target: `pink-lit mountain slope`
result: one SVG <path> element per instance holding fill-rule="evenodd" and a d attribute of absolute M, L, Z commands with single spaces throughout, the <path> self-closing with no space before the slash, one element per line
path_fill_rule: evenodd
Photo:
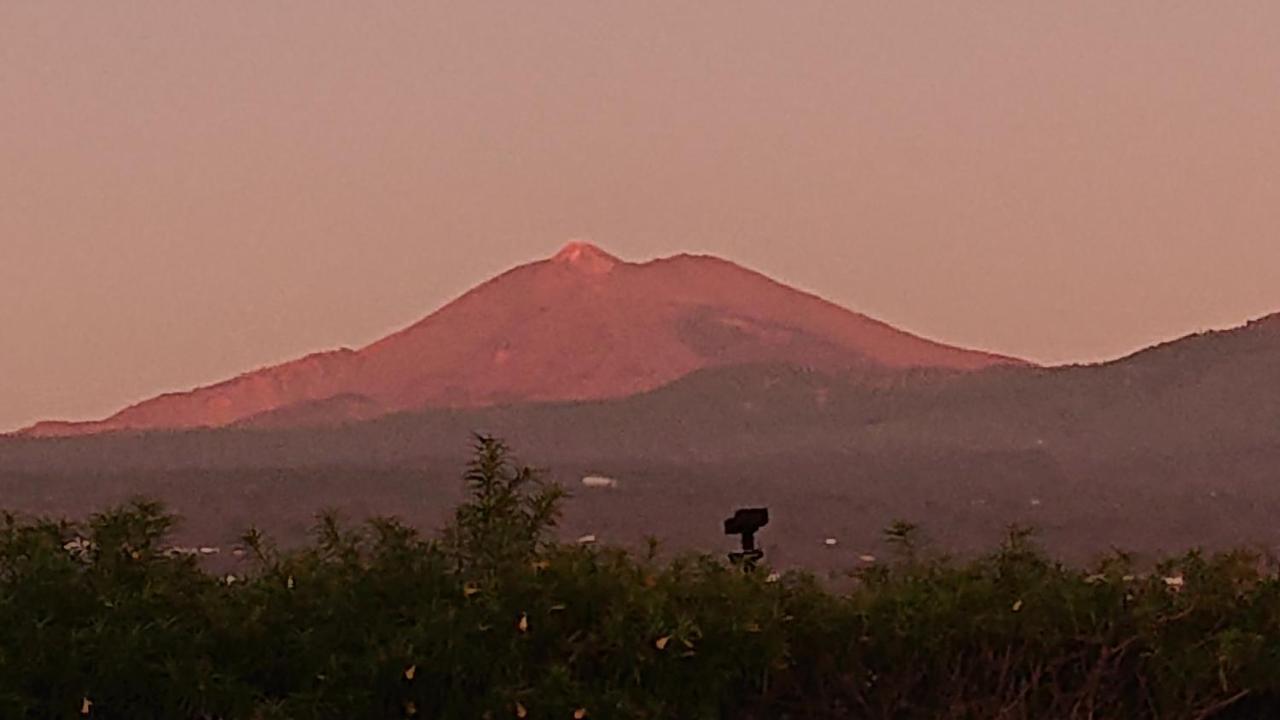
<path fill-rule="evenodd" d="M 785 364 L 859 376 L 922 368 L 968 371 L 1019 360 L 951 347 L 910 335 L 721 259 L 684 255 L 642 263 L 624 262 L 587 243 L 572 243 L 552 258 L 522 266 L 485 283 L 417 323 L 364 348 L 321 353 L 188 392 L 168 394 L 134 405 L 102 421 L 76 423 L 44 422 L 23 432 L 30 436 L 50 436 L 227 426 L 265 417 L 269 426 L 364 419 L 391 412 L 430 407 L 479 407 L 488 405 L 619 398 L 650 390 L 703 369 L 757 363 Z"/>

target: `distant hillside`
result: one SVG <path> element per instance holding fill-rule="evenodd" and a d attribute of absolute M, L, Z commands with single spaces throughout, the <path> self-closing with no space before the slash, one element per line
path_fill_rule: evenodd
<path fill-rule="evenodd" d="M 920 521 L 946 547 L 957 550 L 989 544 L 1009 521 L 1040 526 L 1052 550 L 1080 560 L 1115 545 L 1141 551 L 1174 550 L 1202 544 L 1280 543 L 1274 516 L 1280 494 L 1280 315 L 1229 331 L 1194 336 L 1103 365 L 1060 368 L 995 367 L 970 373 L 906 370 L 874 382 L 771 363 L 702 369 L 653 391 L 624 399 L 413 411 L 335 425 L 327 403 L 296 407 L 273 429 L 274 415 L 260 416 L 248 427 L 75 438 L 0 440 L 0 495 L 16 510 L 77 513 L 141 492 L 167 498 L 191 520 L 190 533 L 229 536 L 253 522 L 299 537 L 318 508 L 332 505 L 357 514 L 394 513 L 429 526 L 459 497 L 457 475 L 472 431 L 496 433 L 575 491 L 563 531 L 637 543 L 648 533 L 664 537 L 675 547 L 721 547 L 717 522 L 730 508 L 756 502 L 773 506 L 776 520 L 764 535 L 775 557 L 818 567 L 849 566 L 856 550 L 875 551 L 879 530 L 897 517 Z M 621 478 L 615 490 L 589 490 L 577 484 L 586 473 Z M 339 414 L 363 411 L 362 398 L 339 398 Z M 839 537 L 839 550 L 827 550 L 824 537 Z"/>
<path fill-rule="evenodd" d="M 96 461 L 123 467 L 166 465 L 164 448 L 219 448 L 209 460 L 231 464 L 295 465 L 333 462 L 394 465 L 415 453 L 452 452 L 457 439 L 479 429 L 497 432 L 556 457 L 604 455 L 665 459 L 685 448 L 705 459 L 759 455 L 792 455 L 800 445 L 854 450 L 891 445 L 952 446 L 969 449 L 1052 448 L 1058 445 L 1121 452 L 1142 450 L 1169 454 L 1261 446 L 1280 442 L 1280 321 L 1278 315 L 1232 330 L 1193 336 L 1105 364 L 1051 368 L 1008 366 L 961 374 L 919 369 L 879 378 L 877 382 L 783 364 L 742 364 L 698 370 L 660 388 L 627 398 L 581 402 L 524 403 L 483 408 L 426 409 L 385 415 L 366 396 L 342 395 L 251 416 L 224 430 L 111 436 L 49 444 L 12 441 L 0 445 L 21 456 L 32 451 L 56 464 L 87 452 L 108 452 Z M 187 461 L 208 464 L 197 454 Z"/>

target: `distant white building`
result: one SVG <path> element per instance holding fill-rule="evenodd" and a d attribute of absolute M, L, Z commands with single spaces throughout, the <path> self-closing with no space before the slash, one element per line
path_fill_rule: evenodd
<path fill-rule="evenodd" d="M 618 481 L 613 478 L 596 475 L 590 475 L 582 478 L 581 482 L 584 487 L 593 488 L 614 488 L 618 486 Z"/>

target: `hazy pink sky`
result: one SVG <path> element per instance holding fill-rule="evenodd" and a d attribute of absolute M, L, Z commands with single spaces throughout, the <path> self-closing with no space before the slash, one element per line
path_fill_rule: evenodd
<path fill-rule="evenodd" d="M 70 2 L 0 2 L 0 430 L 41 418 L 93 418 L 160 391 L 187 388 L 318 349 L 366 343 L 425 314 L 482 279 L 583 236 L 630 260 L 689 250 L 719 254 L 909 330 L 940 340 L 1052 362 L 1106 359 L 1163 339 L 1280 310 L 1280 2 L 753 2 L 639 3 L 601 2 Z"/>

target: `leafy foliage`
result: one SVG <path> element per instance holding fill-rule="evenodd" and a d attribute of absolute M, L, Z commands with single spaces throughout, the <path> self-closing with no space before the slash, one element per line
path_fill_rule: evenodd
<path fill-rule="evenodd" d="M 1184 555 L 1143 574 L 1119 553 L 1081 571 L 1056 564 L 1041 554 L 1028 530 L 1013 528 L 1003 546 L 985 557 L 963 562 L 929 554 L 912 525 L 896 524 L 886 535 L 900 550 L 897 560 L 859 570 L 852 590 L 837 595 L 806 574 L 743 573 L 707 556 L 686 556 L 667 562 L 614 549 L 557 545 L 549 536 L 564 493 L 513 462 L 501 442 L 479 437 L 466 480 L 472 493 L 438 541 L 388 518 L 351 528 L 331 513 L 320 516 L 311 546 L 283 552 L 254 530 L 244 535 L 245 562 L 236 574 L 215 576 L 189 555 L 165 546 L 176 518 L 144 500 L 94 516 L 82 524 L 0 515 L 0 718 L 200 719 L 339 718 L 1047 718 L 1254 718 L 1280 715 L 1280 580 L 1271 559 L 1244 552 Z"/>
<path fill-rule="evenodd" d="M 460 568 L 490 574 L 498 573 L 534 556 L 550 542 L 550 531 L 554 528 L 565 493 L 559 486 L 545 484 L 534 469 L 515 464 L 511 459 L 508 447 L 501 441 L 488 436 L 478 435 L 475 441 L 472 458 L 464 477 L 470 497 L 457 508 L 453 522 L 445 531 L 445 543 Z"/>

